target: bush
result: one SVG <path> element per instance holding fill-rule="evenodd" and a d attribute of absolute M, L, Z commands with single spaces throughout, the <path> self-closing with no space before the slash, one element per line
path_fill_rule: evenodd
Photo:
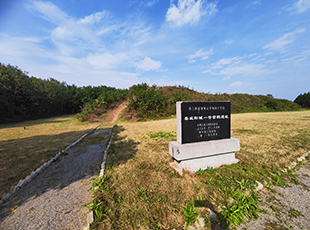
<path fill-rule="evenodd" d="M 293 101 L 298 104 L 304 108 L 310 108 L 310 92 L 302 94 L 301 94 Z"/>
<path fill-rule="evenodd" d="M 154 84 L 151 88 L 145 83 L 141 84 L 140 84 L 132 86 L 129 90 L 129 106 L 135 110 L 139 116 L 140 118 L 145 119 L 151 118 L 152 119 L 156 118 L 156 117 L 161 115 L 164 111 L 165 106 L 166 104 L 167 98 L 162 92 L 162 88 L 157 88 Z"/>

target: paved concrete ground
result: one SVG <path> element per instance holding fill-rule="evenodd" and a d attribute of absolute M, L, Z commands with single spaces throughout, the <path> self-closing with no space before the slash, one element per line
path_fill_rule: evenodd
<path fill-rule="evenodd" d="M 103 154 L 107 144 L 107 140 L 110 135 L 111 129 L 101 129 L 99 128 L 74 147 L 69 150 L 67 155 L 59 158 L 28 184 L 20 190 L 12 195 L 8 201 L 0 206 L 0 229 L 20 229 L 24 230 L 43 229 L 82 229 L 87 225 L 86 220 L 86 214 L 89 210 L 82 205 L 91 203 L 91 195 L 88 191 L 91 185 L 91 179 L 97 175 L 103 158 Z"/>

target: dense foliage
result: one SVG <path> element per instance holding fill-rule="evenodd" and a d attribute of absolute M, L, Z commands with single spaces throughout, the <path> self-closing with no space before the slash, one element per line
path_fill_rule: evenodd
<path fill-rule="evenodd" d="M 18 121 L 28 119 L 32 119 L 79 112 L 78 119 L 82 121 L 90 120 L 95 117 L 99 117 L 106 112 L 110 105 L 117 105 L 128 97 L 129 105 L 123 119 L 128 120 L 139 120 L 158 119 L 175 116 L 177 101 L 231 101 L 231 113 L 251 112 L 293 111 L 301 109 L 301 107 L 310 107 L 310 92 L 306 94 L 300 95 L 295 99 L 295 103 L 288 100 L 276 99 L 270 94 L 266 96 L 259 95 L 257 96 L 245 94 L 210 94 L 200 93 L 182 86 L 165 87 L 149 86 L 146 83 L 134 85 L 128 89 L 123 90 L 105 86 L 91 87 L 93 86 L 79 87 L 72 85 L 68 85 L 64 82 L 60 82 L 52 78 L 44 80 L 29 76 L 16 67 L 9 65 L 0 64 L 0 123 L 11 121 Z"/>
<path fill-rule="evenodd" d="M 298 104 L 304 108 L 310 108 L 310 90 L 308 93 L 301 94 L 293 101 Z"/>
<path fill-rule="evenodd" d="M 270 93 L 266 96 L 260 95 L 236 94 L 210 94 L 200 93 L 183 86 L 163 87 L 158 87 L 154 86 L 150 87 L 146 83 L 132 86 L 129 90 L 129 108 L 126 112 L 131 114 L 135 113 L 136 117 L 141 120 L 156 119 L 175 116 L 176 112 L 176 101 L 231 101 L 231 109 L 232 113 L 255 112 L 293 111 L 301 109 L 301 106 L 288 100 L 280 99 L 275 99 Z M 124 118 L 131 117 L 125 114 Z"/>
<path fill-rule="evenodd" d="M 156 86 L 149 87 L 146 83 L 143 84 L 135 85 L 130 88 L 129 91 L 129 103 L 130 107 L 134 109 L 141 118 L 153 118 L 157 115 L 159 115 L 163 113 L 165 109 L 166 105 L 167 97 L 163 95 L 163 93 L 161 89 L 160 88 L 156 88 Z"/>
<path fill-rule="evenodd" d="M 95 100 L 99 98 L 107 107 L 112 101 L 119 100 L 128 90 L 119 90 L 111 87 L 103 86 L 94 87 L 90 86 L 82 87 L 78 87 L 74 85 L 68 85 L 64 82 L 60 82 L 52 78 L 44 80 L 33 77 L 29 77 L 26 72 L 21 71 L 19 68 L 9 65 L 0 64 L 0 123 L 11 121 L 18 121 L 28 119 L 33 119 L 80 112 L 82 107 L 85 112 L 85 107 L 89 109 L 89 104 L 93 105 Z"/>

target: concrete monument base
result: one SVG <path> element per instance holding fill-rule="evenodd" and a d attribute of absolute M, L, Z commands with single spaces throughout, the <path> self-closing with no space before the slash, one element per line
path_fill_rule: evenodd
<path fill-rule="evenodd" d="M 176 171 L 182 175 L 183 169 L 191 172 L 195 172 L 200 169 L 205 169 L 208 167 L 212 167 L 214 168 L 219 167 L 224 164 L 230 164 L 237 163 L 239 160 L 235 158 L 235 151 L 240 151 L 240 144 L 239 139 L 233 138 L 229 138 L 227 139 L 216 140 L 194 143 L 184 144 L 180 144 L 176 141 L 172 142 L 169 142 L 169 154 L 173 157 L 174 161 L 170 164 Z"/>

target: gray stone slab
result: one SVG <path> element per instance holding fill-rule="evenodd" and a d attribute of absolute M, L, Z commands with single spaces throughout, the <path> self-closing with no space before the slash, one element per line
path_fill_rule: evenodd
<path fill-rule="evenodd" d="M 170 166 L 174 168 L 178 173 L 182 175 L 183 174 L 183 170 L 186 170 L 191 172 L 195 172 L 199 170 L 200 169 L 204 170 L 208 168 L 208 167 L 217 168 L 221 166 L 227 164 L 225 165 L 233 164 L 239 162 L 239 160 L 235 158 L 235 153 L 233 152 L 229 152 L 231 153 L 227 153 L 223 154 L 204 157 L 185 160 L 179 161 L 174 160 L 174 162 L 170 163 Z"/>
<path fill-rule="evenodd" d="M 229 139 L 225 139 L 209 141 L 194 143 L 184 144 L 180 144 L 176 141 L 172 142 L 169 142 L 169 153 L 172 157 L 178 161 L 186 160 L 190 159 L 216 155 L 234 152 L 236 151 L 240 151 L 240 144 L 239 139 L 235 138 L 231 138 Z"/>

